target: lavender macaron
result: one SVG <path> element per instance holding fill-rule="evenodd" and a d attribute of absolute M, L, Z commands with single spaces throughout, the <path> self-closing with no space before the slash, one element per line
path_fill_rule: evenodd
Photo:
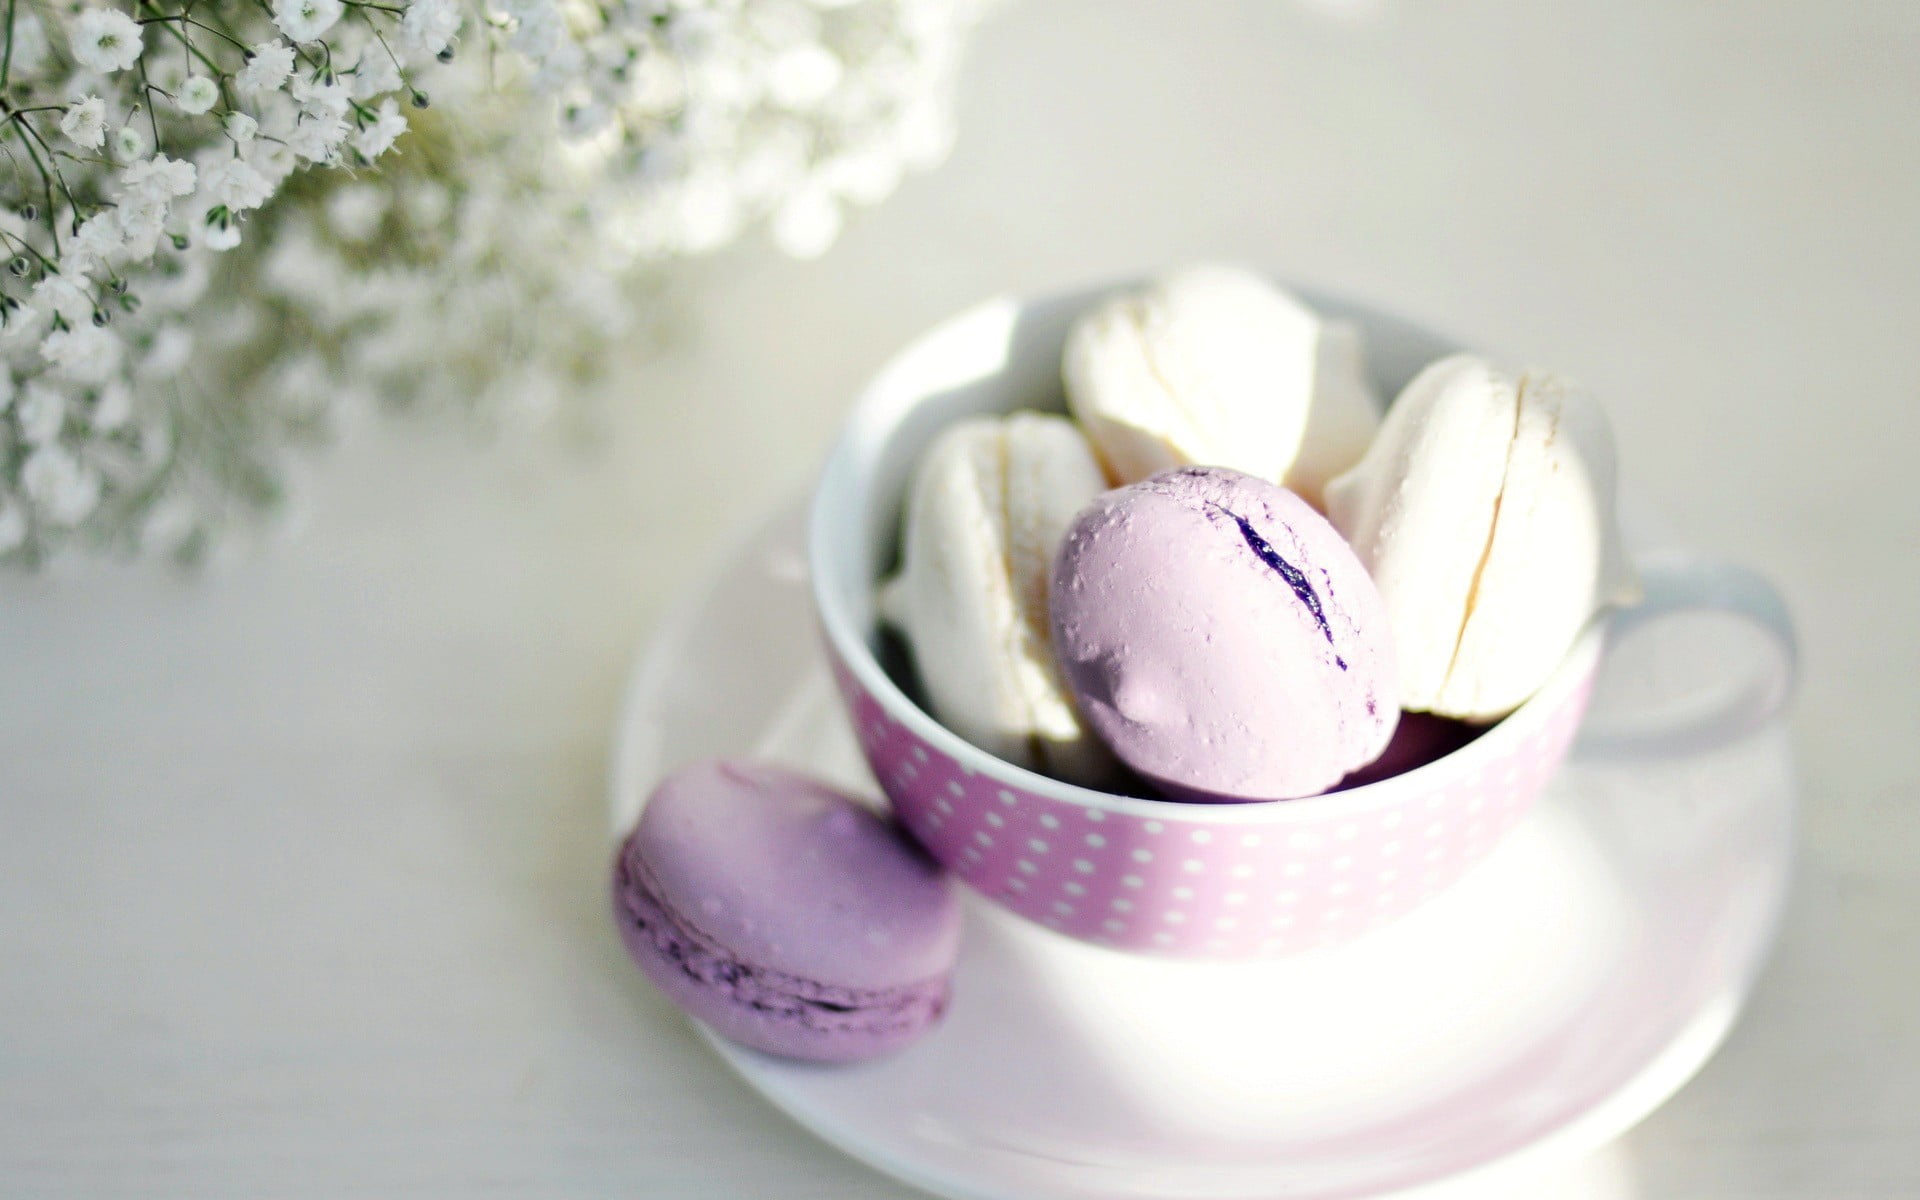
<path fill-rule="evenodd" d="M 681 1009 L 733 1041 L 783 1057 L 845 1063 L 897 1050 L 927 1032 L 945 1012 L 961 929 L 957 899 L 936 865 L 893 824 L 822 783 L 773 767 L 741 761 L 707 761 L 678 770 L 657 787 L 615 860 L 612 905 L 620 935 L 639 968 Z"/>
<path fill-rule="evenodd" d="M 1382 753 L 1394 730 L 1400 709 L 1392 641 L 1382 598 L 1356 555 L 1327 521 L 1289 490 L 1225 468 L 1189 466 L 1101 495 L 1074 520 L 1056 558 L 1051 603 L 1056 655 L 1087 721 L 1118 757 L 1174 799 L 1218 802 L 1286 799 L 1321 793 Z"/>

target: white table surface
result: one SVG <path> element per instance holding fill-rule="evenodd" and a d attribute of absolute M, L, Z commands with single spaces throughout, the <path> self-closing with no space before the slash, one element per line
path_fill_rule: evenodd
<path fill-rule="evenodd" d="M 1803 870 L 1778 954 L 1729 1044 L 1688 1089 L 1615 1148 L 1531 1188 L 1531 1195 L 1656 1200 L 1905 1197 L 1920 1194 L 1920 687 L 1920 509 L 1911 494 L 1920 440 L 1920 13 L 1910 0 L 1713 5 L 1637 0 L 1606 3 L 1027 0 L 984 30 L 965 81 L 959 151 L 810 265 L 740 251 L 690 280 L 676 347 L 631 374 L 603 437 L 475 445 L 459 434 L 375 431 L 323 465 L 304 539 L 210 579 L 143 572 L 0 585 L 0 1196 L 904 1197 L 905 1190 L 811 1141 L 727 1075 L 625 963 L 604 913 L 604 773 L 614 707 L 631 652 L 716 543 L 805 480 L 861 376 L 916 329 L 982 294 L 1083 280 L 1204 253 L 1252 258 L 1587 378 L 1612 405 L 1629 486 L 1701 545 L 1768 570 L 1797 607 L 1807 672 L 1795 722 L 1805 782 Z"/>

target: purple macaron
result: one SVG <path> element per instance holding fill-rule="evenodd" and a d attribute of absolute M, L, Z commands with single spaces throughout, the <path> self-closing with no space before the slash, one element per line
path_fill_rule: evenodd
<path fill-rule="evenodd" d="M 1296 495 L 1273 483 L 1225 468 L 1189 466 L 1101 495 L 1075 519 L 1057 555 L 1050 601 L 1056 656 L 1090 726 L 1121 759 L 1175 800 L 1250 801 L 1300 797 L 1326 791 L 1385 749 L 1399 716 L 1398 683 L 1384 603 L 1361 562 L 1333 527 Z"/>
<path fill-rule="evenodd" d="M 902 1048 L 930 1029 L 945 1012 L 961 928 L 957 899 L 939 869 L 897 826 L 823 783 L 774 767 L 742 761 L 709 761 L 677 770 L 655 789 L 613 866 L 613 909 L 621 937 L 640 969 L 683 1010 L 733 1041 L 780 1056 L 833 1063 L 863 1059 Z"/>

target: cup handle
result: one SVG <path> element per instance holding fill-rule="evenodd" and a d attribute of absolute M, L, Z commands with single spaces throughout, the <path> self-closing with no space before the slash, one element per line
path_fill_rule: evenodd
<path fill-rule="evenodd" d="M 1590 710 L 1574 750 L 1581 758 L 1682 755 L 1703 752 L 1747 736 L 1774 720 L 1787 706 L 1797 683 L 1799 650 L 1792 620 L 1784 598 L 1766 578 L 1746 568 L 1679 552 L 1665 552 L 1637 562 L 1643 588 L 1642 601 L 1612 613 L 1608 637 L 1614 647 L 1660 619 L 1684 611 L 1718 611 L 1746 621 L 1766 634 L 1773 653 L 1758 656 L 1723 695 L 1714 695 L 1671 712 Z"/>

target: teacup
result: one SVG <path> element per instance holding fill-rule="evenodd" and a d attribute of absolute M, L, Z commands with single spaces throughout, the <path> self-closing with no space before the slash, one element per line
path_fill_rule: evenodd
<path fill-rule="evenodd" d="M 963 416 L 1025 408 L 1062 410 L 1059 358 L 1071 322 L 1108 288 L 1027 300 L 1001 299 L 974 307 L 914 341 L 879 372 L 857 403 L 819 481 L 809 516 L 808 553 L 814 599 L 839 689 L 867 763 L 898 816 L 934 857 L 977 891 L 1018 914 L 1070 936 L 1123 950 L 1220 959 L 1271 957 L 1342 942 L 1410 911 L 1442 891 L 1493 850 L 1523 817 L 1569 753 L 1605 648 L 1608 622 L 1598 619 L 1581 634 L 1545 685 L 1515 711 L 1458 750 L 1398 775 L 1317 797 L 1246 804 L 1195 804 L 1117 795 L 1063 783 L 993 757 L 942 726 L 883 668 L 874 599 L 877 584 L 896 564 L 903 496 L 912 470 L 934 435 Z M 1763 622 L 1791 659 L 1791 629 L 1777 595 L 1755 576 L 1693 563 L 1650 568 L 1658 608 L 1729 606 Z M 1323 311 L 1362 325 L 1370 369 L 1383 395 L 1392 396 L 1425 364 L 1460 347 L 1402 320 L 1328 297 L 1308 296 Z M 1737 715 L 1750 725 L 1783 704 L 1790 671 Z"/>

